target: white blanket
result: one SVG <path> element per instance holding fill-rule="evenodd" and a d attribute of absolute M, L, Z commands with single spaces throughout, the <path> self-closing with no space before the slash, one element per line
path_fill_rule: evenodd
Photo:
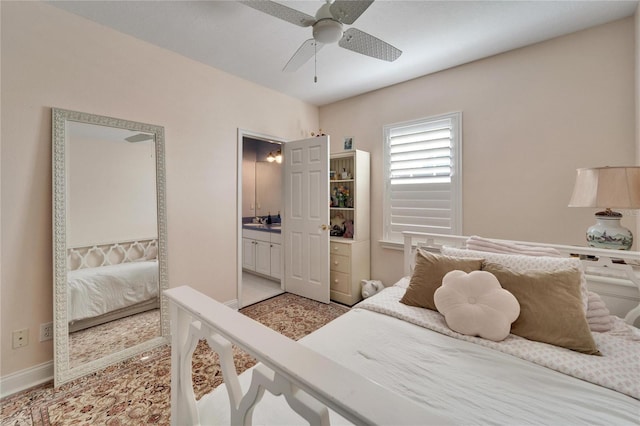
<path fill-rule="evenodd" d="M 366 309 L 392 316 L 449 336 L 491 348 L 598 385 L 607 387 L 640 400 L 640 330 L 626 324 L 618 317 L 611 331 L 604 333 L 593 333 L 594 340 L 602 356 L 587 355 L 548 344 L 529 340 L 510 334 L 505 340 L 497 342 L 477 337 L 462 335 L 450 329 L 447 325 L 444 318 L 439 312 L 405 305 L 399 302 L 406 290 L 397 285 L 385 289 L 374 298 L 367 299 L 356 306 Z"/>
<path fill-rule="evenodd" d="M 487 347 L 444 335 L 406 321 L 361 308 L 364 303 L 299 341 L 303 344 L 389 389 L 417 402 L 434 414 L 450 419 L 454 424 L 539 425 L 637 425 L 640 421 L 640 401 L 615 391 L 583 381 Z M 253 424 L 276 425 L 297 425 L 306 423 L 288 408 L 284 400 L 267 393 L 255 410 Z M 201 424 L 229 424 L 229 402 L 225 386 L 220 386 L 198 402 Z M 389 288 L 367 300 L 366 304 L 375 303 L 400 289 Z M 331 412 L 331 424 L 347 424 L 346 420 Z M 244 390 L 249 386 L 250 370 L 240 376 Z M 638 377 L 629 377 L 630 381 L 637 381 Z"/>
<path fill-rule="evenodd" d="M 94 317 L 139 303 L 158 296 L 158 261 L 142 261 L 125 263 L 94 268 L 89 268 L 69 271 L 67 281 L 68 311 L 69 322 Z"/>
<path fill-rule="evenodd" d="M 517 254 L 535 256 L 544 256 L 559 257 L 563 255 L 555 248 L 536 246 L 530 246 L 504 241 L 491 240 L 477 236 L 470 236 L 466 242 L 467 249 L 481 251 L 506 254 Z"/>

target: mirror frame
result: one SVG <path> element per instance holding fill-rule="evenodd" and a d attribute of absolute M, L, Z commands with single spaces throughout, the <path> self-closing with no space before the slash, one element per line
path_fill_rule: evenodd
<path fill-rule="evenodd" d="M 52 187 L 53 227 L 53 263 L 54 281 L 53 302 L 54 324 L 54 387 L 58 386 L 154 348 L 169 343 L 170 337 L 170 325 L 168 301 L 162 292 L 169 288 L 168 278 L 167 247 L 166 187 L 165 170 L 164 127 L 104 116 L 56 108 L 52 108 L 52 173 L 53 183 Z M 70 369 L 69 358 L 69 330 L 67 318 L 67 202 L 66 123 L 70 121 L 112 127 L 154 134 L 155 143 L 157 207 L 159 287 L 161 316 L 161 335 L 142 343 Z"/>

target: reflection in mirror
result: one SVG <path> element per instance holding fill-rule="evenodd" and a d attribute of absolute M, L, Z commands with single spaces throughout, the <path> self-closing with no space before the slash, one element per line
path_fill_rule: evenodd
<path fill-rule="evenodd" d="M 256 205 L 256 216 L 278 215 L 281 211 L 281 182 L 282 180 L 281 175 L 282 165 L 276 162 L 257 161 L 255 165 Z"/>
<path fill-rule="evenodd" d="M 54 189 L 54 306 L 55 382 L 56 386 L 166 342 L 168 334 L 168 315 L 161 291 L 168 288 L 166 268 L 166 227 L 164 199 L 164 131 L 162 127 L 72 111 L 53 109 Z"/>

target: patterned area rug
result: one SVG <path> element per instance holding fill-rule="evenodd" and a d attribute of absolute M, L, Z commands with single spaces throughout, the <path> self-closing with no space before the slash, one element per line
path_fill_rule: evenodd
<path fill-rule="evenodd" d="M 170 421 L 170 347 L 164 346 L 64 385 L 56 389 L 49 383 L 12 396 L 0 401 L 1 408 L 0 417 L 2 425 L 85 425 L 92 424 L 115 425 L 138 425 L 149 424 L 168 425 Z M 326 305 L 286 293 L 272 299 L 244 308 L 240 312 L 293 339 L 297 340 L 348 311 L 347 307 L 333 303 Z M 201 340 L 192 359 L 194 391 L 198 399 L 223 382 L 217 355 Z M 241 372 L 254 365 L 256 360 L 234 347 L 234 358 L 237 371 Z"/>
<path fill-rule="evenodd" d="M 71 368 L 75 367 L 92 360 L 100 358 L 109 354 L 115 353 L 161 335 L 160 324 L 160 309 L 154 309 L 148 311 L 72 333 L 69 336 L 69 364 Z"/>

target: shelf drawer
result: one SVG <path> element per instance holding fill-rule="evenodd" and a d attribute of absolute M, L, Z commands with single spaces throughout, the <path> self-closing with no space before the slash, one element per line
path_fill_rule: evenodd
<path fill-rule="evenodd" d="M 331 290 L 346 294 L 349 294 L 350 282 L 350 275 L 342 272 L 330 271 L 330 288 Z"/>
<path fill-rule="evenodd" d="M 350 248 L 348 244 L 338 243 L 334 242 L 330 242 L 330 254 L 335 254 L 345 256 L 350 256 Z"/>
<path fill-rule="evenodd" d="M 350 257 L 346 256 L 332 254 L 331 252 L 330 257 L 330 270 L 345 273 L 350 273 Z"/>

